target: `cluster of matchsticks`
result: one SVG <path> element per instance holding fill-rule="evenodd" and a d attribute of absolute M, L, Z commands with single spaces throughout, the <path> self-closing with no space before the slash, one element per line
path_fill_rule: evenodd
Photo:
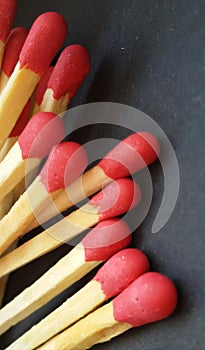
<path fill-rule="evenodd" d="M 95 166 L 86 172 L 87 154 L 81 145 L 75 142 L 62 142 L 65 133 L 62 115 L 89 70 L 89 57 L 85 49 L 79 45 L 71 45 L 63 50 L 55 66 L 49 66 L 66 38 L 67 26 L 65 19 L 57 13 L 50 12 L 39 15 L 29 31 L 22 27 L 11 29 L 16 9 L 16 0 L 0 0 L 0 41 L 1 69 L 0 84 L 1 88 L 0 103 L 0 204 L 1 211 L 0 230 L 0 282 L 1 300 L 3 297 L 9 273 L 66 243 L 87 229 L 92 228 L 79 244 L 60 260 L 32 285 L 18 295 L 0 310 L 0 334 L 2 334 L 45 304 L 100 264 L 105 263 L 98 271 L 94 278 L 58 308 L 16 340 L 8 349 L 30 350 L 35 349 L 87 349 L 98 343 L 107 341 L 131 328 L 166 318 L 174 311 L 177 301 L 177 291 L 171 280 L 157 272 L 149 272 L 149 262 L 144 253 L 134 248 L 127 248 L 131 242 L 131 234 L 129 226 L 119 216 L 137 206 L 141 198 L 141 189 L 129 176 L 155 161 L 159 153 L 159 145 L 157 139 L 151 134 L 144 131 L 130 135 L 116 146 Z M 92 196 L 88 202 L 38 235 L 18 247 L 18 239 L 34 228 L 86 198 Z M 41 161 L 48 157 L 42 169 L 38 171 Z M 25 188 L 25 175 L 30 184 Z"/>

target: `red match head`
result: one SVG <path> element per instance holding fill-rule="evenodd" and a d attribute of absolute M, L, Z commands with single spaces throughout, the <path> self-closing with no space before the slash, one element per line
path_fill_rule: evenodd
<path fill-rule="evenodd" d="M 113 301 L 114 317 L 116 321 L 120 322 L 127 323 L 134 327 L 140 326 L 157 321 L 161 320 L 169 316 L 176 308 L 178 297 L 176 288 L 172 281 L 163 275 L 155 272 L 148 272 L 137 279 L 126 289 L 118 296 Z"/>
<path fill-rule="evenodd" d="M 36 73 L 42 75 L 50 64 L 58 51 L 61 47 L 66 37 L 67 33 L 67 24 L 63 16 L 55 12 L 46 12 L 41 15 L 36 19 L 31 28 L 21 52 L 19 59 L 21 68 L 25 66 Z"/>
<path fill-rule="evenodd" d="M 82 239 L 81 243 L 84 247 L 85 253 L 85 261 L 105 261 L 111 257 L 111 256 L 119 251 L 124 248 L 130 245 L 131 241 L 131 234 L 129 226 L 122 220 L 114 218 L 115 219 L 106 220 L 100 223 L 94 228 Z"/>
<path fill-rule="evenodd" d="M 128 176 L 133 173 L 141 169 L 155 161 L 159 153 L 159 144 L 156 138 L 152 134 L 145 132 L 139 132 L 129 136 L 122 141 L 107 154 L 106 157 L 101 160 L 98 165 L 101 167 L 108 177 L 115 179 L 122 177 Z"/>
<path fill-rule="evenodd" d="M 72 98 L 76 91 L 79 87 L 81 83 L 88 73 L 90 68 L 90 61 L 89 56 L 86 50 L 83 46 L 75 44 L 76 45 L 71 45 L 66 48 L 62 53 L 59 58 L 52 74 L 48 83 L 48 88 L 53 89 L 54 98 L 58 100 L 61 97 L 68 93 L 70 98 Z"/>
<path fill-rule="evenodd" d="M 51 66 L 47 68 L 45 72 L 42 76 L 37 87 L 35 95 L 35 102 L 40 106 L 43 100 L 44 93 L 46 92 L 48 83 L 49 80 L 54 68 L 55 67 Z"/>
<path fill-rule="evenodd" d="M 1 40 L 4 44 L 6 41 L 13 23 L 16 12 L 17 4 L 17 0 L 1 0 L 0 3 L 0 42 Z"/>
<path fill-rule="evenodd" d="M 6 77 L 10 77 L 13 72 L 16 65 L 18 61 L 20 53 L 26 39 L 28 32 L 25 28 L 21 27 L 17 27 L 12 30 L 11 31 L 8 38 L 5 49 L 3 58 L 2 67 L 3 72 L 8 76 Z"/>
<path fill-rule="evenodd" d="M 99 214 L 99 220 L 104 220 L 113 217 L 118 216 L 128 211 L 137 205 L 141 199 L 141 191 L 139 187 L 133 180 L 126 178 L 122 178 L 114 181 L 93 197 L 89 202 L 90 205 L 96 207 Z"/>
<path fill-rule="evenodd" d="M 37 158 L 42 159 L 47 156 L 54 145 L 59 143 L 64 137 L 65 131 L 62 119 L 53 113 L 49 112 L 41 112 L 32 117 L 32 118 L 27 125 L 19 137 L 18 142 L 22 152 L 22 158 L 24 159 L 33 158 Z"/>
<path fill-rule="evenodd" d="M 149 270 L 149 262 L 147 257 L 139 249 L 130 248 L 121 251 L 117 253 L 108 260 L 98 272 L 94 278 L 94 280 L 98 281 L 101 285 L 102 290 L 106 297 L 108 299 L 117 295 L 123 291 L 126 288 L 138 277 Z"/>
<path fill-rule="evenodd" d="M 12 131 L 9 136 L 10 137 L 17 137 L 22 133 L 28 122 L 30 114 L 31 108 L 31 100 L 29 99 L 21 114 L 16 123 Z"/>
<path fill-rule="evenodd" d="M 87 165 L 87 155 L 84 149 L 80 144 L 73 142 L 63 142 L 53 148 L 43 168 L 40 173 L 41 180 L 47 189 L 49 193 L 51 193 L 57 190 L 62 189 L 69 185 L 72 181 L 82 174 L 85 169 Z"/>

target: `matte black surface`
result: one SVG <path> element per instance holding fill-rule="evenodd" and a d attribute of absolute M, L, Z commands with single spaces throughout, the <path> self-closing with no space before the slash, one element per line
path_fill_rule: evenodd
<path fill-rule="evenodd" d="M 204 1 L 166 0 L 144 1 L 72 0 L 43 0 L 27 1 L 20 0 L 15 24 L 30 27 L 33 20 L 42 12 L 53 10 L 61 12 L 69 21 L 69 34 L 66 44 L 77 42 L 83 44 L 89 50 L 92 61 L 91 73 L 73 101 L 72 106 L 88 102 L 106 101 L 124 103 L 142 110 L 153 118 L 163 129 L 172 143 L 179 161 L 181 181 L 179 198 L 173 214 L 166 226 L 157 235 L 151 234 L 153 219 L 158 209 L 163 188 L 163 178 L 159 162 L 151 167 L 154 185 L 154 200 L 149 214 L 135 235 L 134 244 L 144 250 L 151 260 L 152 268 L 166 274 L 175 281 L 180 293 L 180 302 L 176 313 L 170 318 L 159 323 L 132 330 L 109 343 L 94 347 L 95 349 L 144 350 L 182 350 L 204 349 L 205 333 L 205 316 L 204 231 L 204 164 L 205 98 L 204 94 L 205 52 L 204 48 L 205 36 L 204 18 L 205 14 Z M 50 266 L 68 251 L 68 247 L 64 247 L 13 274 L 9 282 L 5 303 L 30 284 Z M 12 329 L 0 338 L 0 349 L 4 349 L 9 343 L 73 293 L 90 278 L 86 277 L 82 282 L 75 285 L 41 310 Z M 93 128 L 89 133 L 76 136 L 80 142 L 109 132 L 105 129 Z M 115 136 L 115 129 L 109 129 L 110 136 Z"/>

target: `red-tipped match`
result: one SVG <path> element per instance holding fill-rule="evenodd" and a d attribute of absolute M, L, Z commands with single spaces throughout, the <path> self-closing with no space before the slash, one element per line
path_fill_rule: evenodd
<path fill-rule="evenodd" d="M 41 15 L 36 19 L 31 28 L 24 45 L 19 58 L 21 68 L 25 66 L 26 67 L 41 76 L 45 71 L 50 64 L 65 40 L 67 33 L 67 24 L 63 16 L 55 12 L 46 12 Z"/>
<path fill-rule="evenodd" d="M 46 92 L 48 84 L 48 82 L 53 71 L 54 67 L 52 66 L 51 66 L 47 68 L 45 72 L 42 76 L 36 90 L 35 97 L 35 102 L 40 106 L 43 100 L 44 93 Z"/>
<path fill-rule="evenodd" d="M 25 28 L 21 27 L 17 27 L 12 30 L 11 31 L 8 38 L 5 49 L 4 54 L 2 65 L 2 71 L 8 76 L 6 77 L 10 77 L 13 72 L 16 65 L 18 61 L 20 53 L 26 39 L 28 32 Z"/>
<path fill-rule="evenodd" d="M 102 290 L 106 297 L 108 299 L 117 295 L 130 285 L 134 280 L 144 273 L 148 271 L 150 267 L 148 257 L 139 250 L 134 248 L 131 248 L 120 251 L 108 260 L 98 272 L 94 278 L 94 280 L 97 280 L 101 285 Z"/>
<path fill-rule="evenodd" d="M 49 193 L 51 193 L 57 190 L 62 189 L 69 185 L 72 181 L 82 174 L 85 169 L 87 165 L 87 156 L 86 152 L 83 147 L 79 144 L 74 142 L 62 142 L 62 143 L 54 147 L 51 152 L 43 168 L 40 173 L 41 180 L 47 189 Z"/>
<path fill-rule="evenodd" d="M 12 26 L 16 12 L 17 4 L 17 0 L 0 0 L 0 39 L 4 44 L 6 41 Z"/>
<path fill-rule="evenodd" d="M 154 272 L 149 272 L 141 276 L 119 295 L 113 300 L 114 316 L 115 320 L 119 322 L 127 323 L 134 327 L 140 326 L 161 320 L 172 314 L 177 305 L 178 297 L 177 290 L 173 282 L 164 275 Z"/>
<path fill-rule="evenodd" d="M 111 257 L 114 254 L 131 244 L 131 240 L 132 238 L 130 229 L 128 225 L 122 220 L 120 220 L 115 218 L 113 219 L 106 220 L 100 223 L 87 234 L 80 243 L 84 246 L 85 254 L 85 261 L 89 262 L 90 261 L 105 261 Z"/>
<path fill-rule="evenodd" d="M 141 199 L 141 191 L 139 187 L 135 182 L 130 179 L 123 178 L 117 180 L 113 182 L 107 186 L 100 192 L 93 197 L 89 202 L 92 206 L 96 207 L 98 212 L 100 215 L 99 219 L 102 220 L 112 217 L 118 216 L 128 211 L 137 205 Z"/>
<path fill-rule="evenodd" d="M 19 137 L 18 142 L 22 152 L 22 158 L 24 159 L 33 158 L 37 158 L 42 159 L 48 155 L 53 146 L 59 143 L 64 137 L 65 131 L 62 119 L 53 113 L 49 112 L 40 112 L 33 117 L 29 122 Z"/>
<path fill-rule="evenodd" d="M 122 177 L 128 176 L 133 173 L 142 169 L 156 160 L 159 154 L 160 149 L 159 144 L 157 140 L 152 134 L 145 132 L 139 132 L 129 136 L 122 141 L 107 154 L 106 157 L 101 160 L 98 165 L 101 167 L 108 177 L 115 179 Z"/>
<path fill-rule="evenodd" d="M 30 114 L 31 108 L 31 99 L 29 99 L 20 116 L 18 119 L 16 124 L 9 136 L 10 137 L 17 137 L 22 133 L 28 122 Z"/>
<path fill-rule="evenodd" d="M 62 53 L 58 60 L 50 79 L 48 83 L 48 88 L 52 89 L 53 91 L 54 98 L 58 100 L 59 98 L 63 96 L 67 93 L 69 94 L 69 98 L 72 98 L 78 88 L 88 73 L 90 68 L 90 61 L 89 56 L 86 50 L 83 46 L 75 44 L 76 45 L 71 45 L 66 48 Z"/>

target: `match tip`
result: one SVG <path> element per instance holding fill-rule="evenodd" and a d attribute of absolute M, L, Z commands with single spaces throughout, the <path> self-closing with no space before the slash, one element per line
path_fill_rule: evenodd
<path fill-rule="evenodd" d="M 158 156 L 160 151 L 160 147 L 158 141 L 155 136 L 150 133 L 141 131 L 141 132 L 135 133 L 129 136 L 122 141 L 107 154 L 106 157 L 101 160 L 98 165 L 101 167 L 108 177 L 115 179 L 129 175 L 144 168 L 149 165 L 156 160 Z"/>
<path fill-rule="evenodd" d="M 114 314 L 115 321 L 127 323 L 134 327 L 140 326 L 161 320 L 172 314 L 177 305 L 178 297 L 177 290 L 173 282 L 165 276 L 156 272 L 148 272 L 137 279 L 126 289 L 118 296 L 113 300 Z"/>
<path fill-rule="evenodd" d="M 57 190 L 62 189 L 69 185 L 72 181 L 82 174 L 85 169 L 87 165 L 87 156 L 86 152 L 83 147 L 79 144 L 75 142 L 63 142 L 53 148 L 45 164 L 40 173 L 41 180 L 47 189 L 48 192 L 51 193 Z"/>
<path fill-rule="evenodd" d="M 32 117 L 32 118 L 27 125 L 19 137 L 18 142 L 22 152 L 22 159 L 35 158 L 42 159 L 48 155 L 53 146 L 59 143 L 64 137 L 65 131 L 62 119 L 53 113 L 49 112 L 41 112 Z"/>
<path fill-rule="evenodd" d="M 4 44 L 6 41 L 13 23 L 16 12 L 17 4 L 17 0 L 7 0 L 5 1 L 1 1 L 0 4 L 0 39 Z"/>
<path fill-rule="evenodd" d="M 52 66 L 51 66 L 47 68 L 45 72 L 42 76 L 36 90 L 35 95 L 35 102 L 40 106 L 43 100 L 44 93 L 46 92 L 48 86 L 48 82 L 53 71 L 54 67 Z"/>
<path fill-rule="evenodd" d="M 130 248 L 121 251 L 117 253 L 108 260 L 98 272 L 94 278 L 96 280 L 101 284 L 101 288 L 107 299 L 115 296 L 122 292 L 126 288 L 138 277 L 149 270 L 149 261 L 145 254 L 144 254 L 139 250 L 134 248 Z"/>
<path fill-rule="evenodd" d="M 17 137 L 22 133 L 28 122 L 30 114 L 31 108 L 31 99 L 29 99 L 21 114 L 16 123 L 12 131 L 9 136 L 10 137 Z"/>
<path fill-rule="evenodd" d="M 58 100 L 61 97 L 68 93 L 71 99 L 88 73 L 90 68 L 90 61 L 89 56 L 86 50 L 83 46 L 75 44 L 76 45 L 71 45 L 64 49 L 57 62 L 53 72 L 48 83 L 48 88 L 52 89 L 53 91 L 54 98 Z"/>
<path fill-rule="evenodd" d="M 105 187 L 102 191 L 97 194 L 90 200 L 89 204 L 95 206 L 97 210 L 100 215 L 99 219 L 102 220 L 121 215 L 126 212 L 133 208 L 140 202 L 141 198 L 141 191 L 139 185 L 132 180 L 127 178 L 123 178 L 112 182 L 112 183 Z"/>
<path fill-rule="evenodd" d="M 16 65 L 18 61 L 20 53 L 26 39 L 28 32 L 24 27 L 17 27 L 13 29 L 12 29 L 7 40 L 3 58 L 2 67 L 3 72 L 8 76 L 6 77 L 10 77 L 13 72 Z"/>
<path fill-rule="evenodd" d="M 55 12 L 46 12 L 41 15 L 36 19 L 31 28 L 21 52 L 19 59 L 21 68 L 25 66 L 27 68 L 42 76 L 46 69 L 50 64 L 58 51 L 61 47 L 66 37 L 67 33 L 67 24 L 63 16 Z"/>
<path fill-rule="evenodd" d="M 110 258 L 113 254 L 130 245 L 131 241 L 131 233 L 129 227 L 122 219 L 113 219 L 106 220 L 100 223 L 87 234 L 80 243 L 84 246 L 85 254 L 85 261 L 105 261 Z"/>

